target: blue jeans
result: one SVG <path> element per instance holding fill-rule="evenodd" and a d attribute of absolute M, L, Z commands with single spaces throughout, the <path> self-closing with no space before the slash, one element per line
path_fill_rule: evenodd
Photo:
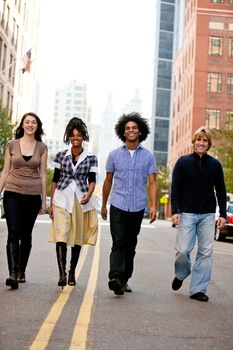
<path fill-rule="evenodd" d="M 180 215 L 180 222 L 175 246 L 177 253 L 176 252 L 175 269 L 175 274 L 178 279 L 183 280 L 191 274 L 190 291 L 190 295 L 200 292 L 206 293 L 211 277 L 212 259 L 214 238 L 215 222 L 215 213 L 202 214 L 182 213 Z M 190 255 L 196 243 L 197 238 L 197 254 L 191 271 L 191 260 Z"/>

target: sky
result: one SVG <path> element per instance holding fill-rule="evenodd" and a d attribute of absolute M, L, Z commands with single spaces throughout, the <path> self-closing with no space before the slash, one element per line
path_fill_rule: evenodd
<path fill-rule="evenodd" d="M 155 6 L 156 0 L 65 0 L 42 0 L 40 27 L 39 54 L 37 58 L 39 70 L 39 78 L 41 86 L 41 112 L 47 122 L 52 113 L 55 87 L 67 86 L 71 80 L 75 80 L 86 83 L 87 89 L 88 104 L 92 107 L 92 118 L 94 122 L 99 123 L 106 104 L 108 93 L 113 93 L 113 100 L 116 110 L 120 110 L 134 95 L 135 89 L 140 88 L 142 102 L 142 111 L 145 117 L 149 118 L 151 114 L 153 77 L 153 69 L 155 38 Z"/>

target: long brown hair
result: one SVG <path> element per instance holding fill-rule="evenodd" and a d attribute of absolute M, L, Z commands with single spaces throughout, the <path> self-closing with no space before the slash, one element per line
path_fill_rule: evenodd
<path fill-rule="evenodd" d="M 44 132 L 42 127 L 42 123 L 40 119 L 36 114 L 32 112 L 27 112 L 29 113 L 24 114 L 19 125 L 16 130 L 15 135 L 15 139 L 19 139 L 19 138 L 23 137 L 24 133 L 24 130 L 22 126 L 24 121 L 27 116 L 31 116 L 35 118 L 37 122 L 37 129 L 35 133 L 35 138 L 36 140 L 41 142 L 42 140 L 42 135 L 44 135 Z"/>

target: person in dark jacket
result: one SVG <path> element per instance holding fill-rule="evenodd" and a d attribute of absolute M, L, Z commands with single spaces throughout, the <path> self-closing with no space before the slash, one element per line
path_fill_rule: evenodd
<path fill-rule="evenodd" d="M 207 153 L 212 144 L 210 131 L 201 126 L 193 135 L 192 142 L 194 152 L 190 154 L 182 156 L 178 159 L 173 170 L 171 195 L 172 217 L 172 224 L 179 225 L 176 242 L 175 277 L 172 283 L 172 289 L 176 291 L 181 288 L 183 282 L 191 273 L 190 292 L 190 298 L 195 300 L 207 302 L 209 298 L 206 293 L 211 278 L 212 258 L 215 226 L 216 196 L 219 207 L 219 217 L 217 221 L 217 225 L 220 230 L 224 227 L 226 220 L 226 191 L 222 167 L 219 161 Z M 190 255 L 195 245 L 198 241 L 196 258 L 192 268 Z"/>

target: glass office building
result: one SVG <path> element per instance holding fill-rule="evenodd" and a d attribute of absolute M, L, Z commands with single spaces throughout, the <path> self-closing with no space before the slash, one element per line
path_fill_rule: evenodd
<path fill-rule="evenodd" d="M 153 149 L 157 162 L 158 166 L 167 165 L 168 147 L 169 127 L 170 111 L 171 89 L 172 66 L 173 52 L 174 30 L 175 4 L 175 0 L 158 0 L 157 5 L 157 18 L 156 33 L 155 58 L 153 91 L 152 120 L 152 129 Z"/>

